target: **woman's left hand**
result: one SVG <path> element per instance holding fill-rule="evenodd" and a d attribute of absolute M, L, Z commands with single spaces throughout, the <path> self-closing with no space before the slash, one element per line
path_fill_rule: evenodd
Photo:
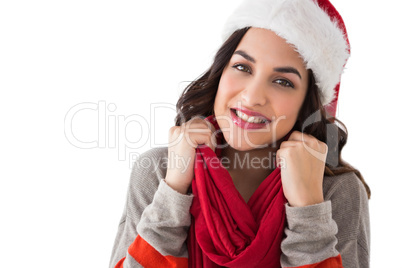
<path fill-rule="evenodd" d="M 324 201 L 323 192 L 323 180 L 325 167 L 325 163 L 328 149 L 327 145 L 309 134 L 302 133 L 298 131 L 293 131 L 288 140 L 282 142 L 276 156 L 276 160 L 279 164 L 281 168 L 281 175 L 284 193 L 288 201 L 290 206 L 297 207 L 301 207 L 320 203 Z"/>

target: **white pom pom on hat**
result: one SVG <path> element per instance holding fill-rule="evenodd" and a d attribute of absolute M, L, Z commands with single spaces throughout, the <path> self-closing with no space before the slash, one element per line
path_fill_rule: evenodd
<path fill-rule="evenodd" d="M 340 83 L 340 78 L 346 63 L 350 55 L 350 47 L 345 26 L 343 21 L 340 15 L 331 3 L 327 0 L 245 0 L 240 5 L 228 19 L 224 26 L 222 37 L 225 42 L 231 34 L 237 30 L 247 27 L 256 27 L 271 30 L 294 46 L 305 62 L 306 68 L 313 71 L 316 83 L 321 92 L 321 101 L 331 115 L 335 115 Z"/>

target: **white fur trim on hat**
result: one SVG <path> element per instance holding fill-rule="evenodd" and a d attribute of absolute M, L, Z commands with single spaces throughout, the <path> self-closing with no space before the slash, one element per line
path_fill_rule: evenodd
<path fill-rule="evenodd" d="M 271 30 L 294 46 L 296 50 L 302 57 L 305 62 L 306 68 L 312 70 L 314 74 L 318 88 L 322 91 L 321 100 L 324 106 L 333 100 L 335 92 L 335 87 L 339 82 L 345 64 L 349 56 L 349 47 L 343 32 L 338 26 L 337 21 L 331 19 L 328 14 L 323 11 L 314 0 L 246 0 L 240 5 L 228 19 L 224 27 L 223 34 L 223 39 L 226 40 L 235 31 L 242 28 L 249 27 L 265 28 Z"/>

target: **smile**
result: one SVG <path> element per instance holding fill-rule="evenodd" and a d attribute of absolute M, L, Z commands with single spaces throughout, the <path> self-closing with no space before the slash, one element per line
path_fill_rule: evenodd
<path fill-rule="evenodd" d="M 271 121 L 267 118 L 263 118 L 260 116 L 250 116 L 236 109 L 230 109 L 231 115 L 232 120 L 235 124 L 244 129 L 257 129 L 262 128 L 269 124 Z"/>

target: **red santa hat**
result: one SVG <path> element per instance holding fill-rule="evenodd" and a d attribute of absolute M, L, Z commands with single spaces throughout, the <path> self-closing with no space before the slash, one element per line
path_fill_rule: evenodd
<path fill-rule="evenodd" d="M 340 79 L 345 65 L 350 55 L 350 46 L 345 26 L 343 21 L 340 15 L 331 3 L 327 0 L 245 0 L 240 5 L 228 19 L 223 30 L 223 37 L 224 41 L 234 32 L 239 29 L 247 27 L 254 27 L 268 29 L 274 32 L 279 36 L 283 38 L 290 44 L 292 44 L 304 60 L 306 68 L 312 70 L 318 87 L 320 91 L 321 100 L 327 111 L 333 116 L 335 115 L 340 83 Z"/>

